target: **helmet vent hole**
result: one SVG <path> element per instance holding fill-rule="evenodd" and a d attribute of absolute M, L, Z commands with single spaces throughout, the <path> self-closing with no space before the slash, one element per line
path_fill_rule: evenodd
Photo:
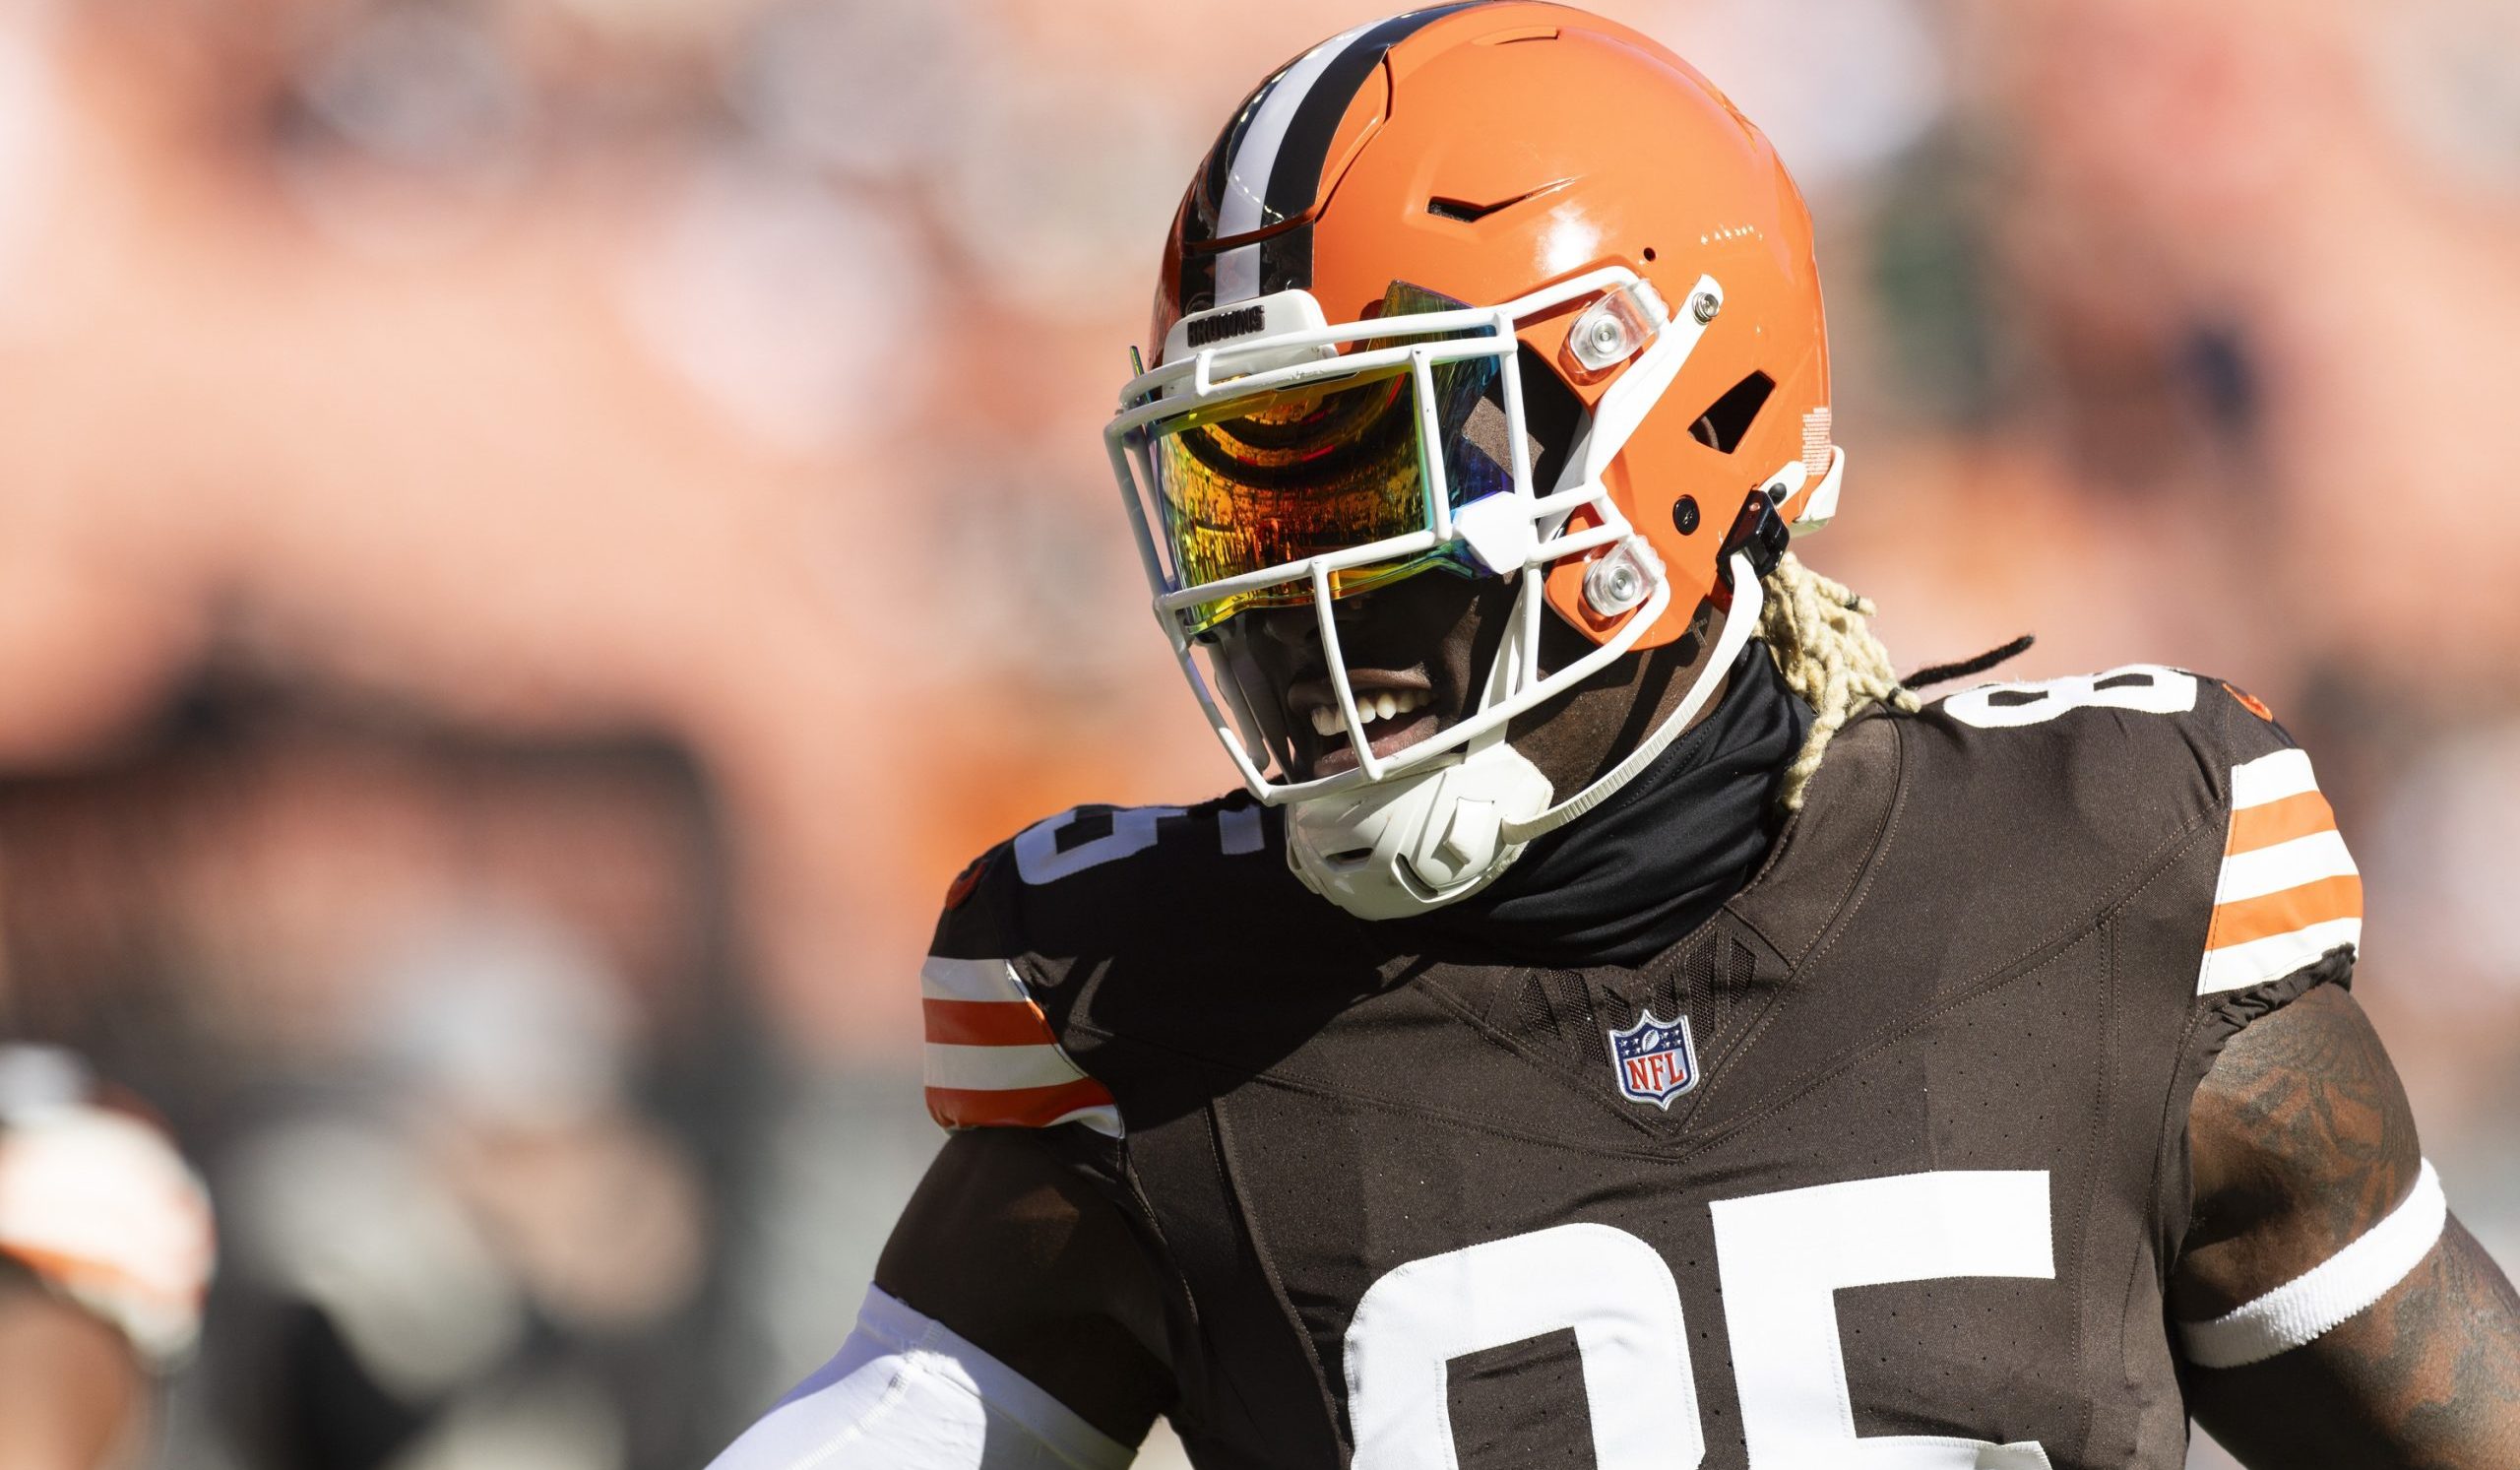
<path fill-rule="evenodd" d="M 1745 436 L 1775 387 L 1774 380 L 1765 373 L 1754 371 L 1735 384 L 1707 408 L 1691 426 L 1691 434 L 1701 442 L 1724 453 L 1732 453 Z"/>
<path fill-rule="evenodd" d="M 1489 202 L 1481 202 L 1448 196 L 1429 196 L 1426 213 L 1436 217 L 1461 223 L 1476 223 L 1499 212 L 1533 199 L 1552 193 L 1565 186 L 1572 179 L 1557 179 L 1521 193 Z"/>
<path fill-rule="evenodd" d="M 1429 197 L 1428 213 L 1437 217 L 1463 223 L 1475 223 L 1529 199 L 1546 190 L 1538 190 L 1487 203 L 1483 203 L 1442 196 Z"/>

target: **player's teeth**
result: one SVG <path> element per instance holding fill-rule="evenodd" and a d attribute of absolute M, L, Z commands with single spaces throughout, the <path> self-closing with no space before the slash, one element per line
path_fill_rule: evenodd
<path fill-rule="evenodd" d="M 1386 721 L 1428 707 L 1432 702 L 1431 691 L 1404 689 L 1356 693 L 1355 700 L 1357 715 L 1365 722 Z M 1312 708 L 1310 715 L 1316 734 L 1325 737 L 1338 735 L 1346 730 L 1346 720 L 1336 705 Z"/>

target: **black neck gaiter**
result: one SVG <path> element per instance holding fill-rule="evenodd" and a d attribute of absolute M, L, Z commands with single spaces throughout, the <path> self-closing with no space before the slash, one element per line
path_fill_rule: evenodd
<path fill-rule="evenodd" d="M 1518 963 L 1562 968 L 1639 964 L 1684 937 L 1747 882 L 1764 858 L 1782 816 L 1773 799 L 1780 777 L 1803 743 L 1813 719 L 1810 709 L 1788 688 L 1763 645 L 1754 640 L 1741 652 L 1720 704 L 1638 777 L 1602 805 L 1537 843 L 1493 884 L 1468 899 L 1404 923 L 1421 935 L 1426 952 L 1442 954 L 1469 948 Z"/>

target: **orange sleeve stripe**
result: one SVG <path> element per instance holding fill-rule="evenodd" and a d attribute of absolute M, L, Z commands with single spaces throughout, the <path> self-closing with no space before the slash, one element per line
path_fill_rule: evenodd
<path fill-rule="evenodd" d="M 1055 1036 L 1039 1006 L 1031 1001 L 973 1001 L 927 997 L 922 1000 L 925 1040 L 933 1044 L 976 1046 L 1031 1046 L 1055 1044 Z"/>
<path fill-rule="evenodd" d="M 988 1126 L 1045 1127 L 1065 1116 L 1087 1108 L 1112 1106 L 1112 1096 L 1101 1083 L 1088 1077 L 1056 1086 L 1002 1090 L 926 1088 L 927 1109 L 938 1123 L 949 1128 Z"/>
<path fill-rule="evenodd" d="M 2222 904 L 2215 909 L 2208 946 L 2209 950 L 2293 932 L 2317 923 L 2362 917 L 2362 887 L 2360 876 L 2344 875 L 2325 878 L 2263 896 Z"/>
<path fill-rule="evenodd" d="M 2315 789 L 2260 805 L 2236 809 L 2233 814 L 2227 854 L 2243 853 L 2337 828 L 2332 806 Z"/>
<path fill-rule="evenodd" d="M 174 1294 L 111 1262 L 88 1256 L 23 1244 L 0 1245 L 0 1254 L 15 1257 L 35 1275 L 65 1289 L 86 1287 L 143 1299 L 154 1304 L 191 1308 L 199 1306 L 199 1293 Z"/>

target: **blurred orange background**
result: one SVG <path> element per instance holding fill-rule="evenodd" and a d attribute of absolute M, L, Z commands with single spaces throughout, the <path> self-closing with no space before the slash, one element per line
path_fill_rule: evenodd
<path fill-rule="evenodd" d="M 0 1032 L 76 1045 L 162 1107 L 221 1190 L 238 1285 L 298 1280 L 253 1161 L 349 1096 L 472 1228 L 584 1386 L 537 1464 L 691 1464 L 839 1340 L 887 1220 L 932 1145 L 915 1103 L 915 967 L 938 895 L 966 858 L 1075 801 L 1182 801 L 1229 782 L 1149 617 L 1097 433 L 1144 329 L 1158 247 L 1182 185 L 1234 102 L 1274 61 L 1378 10 L 1373 4 L 816 0 L 0 0 Z M 2399 1057 L 2457 1207 L 2506 1261 L 2520 1255 L 2520 495 L 2502 446 L 2520 357 L 2520 10 L 2490 1 L 1603 0 L 1693 60 L 1773 135 L 1819 218 L 1850 474 L 1845 512 L 1803 554 L 1879 601 L 1883 635 L 1907 669 L 2039 634 L 2011 677 L 2160 660 L 2211 671 L 2262 695 L 2314 753 L 2370 883 L 2362 998 Z M 598 1281 L 568 1280 L 536 1248 L 662 1196 L 682 1212 Z M 525 966 L 552 1002 L 520 1022 L 492 995 L 413 1023 L 413 987 Z M 238 1466 L 287 1461 L 199 1402 L 176 1422 Z M 685 1392 L 644 1391 L 640 1356 L 705 1361 Z M 413 1029 L 454 1037 L 411 1071 L 387 1066 Z M 516 1160 L 588 1158 L 577 1193 Z M 528 1099 L 488 1077 L 492 1063 L 559 1079 Z"/>

